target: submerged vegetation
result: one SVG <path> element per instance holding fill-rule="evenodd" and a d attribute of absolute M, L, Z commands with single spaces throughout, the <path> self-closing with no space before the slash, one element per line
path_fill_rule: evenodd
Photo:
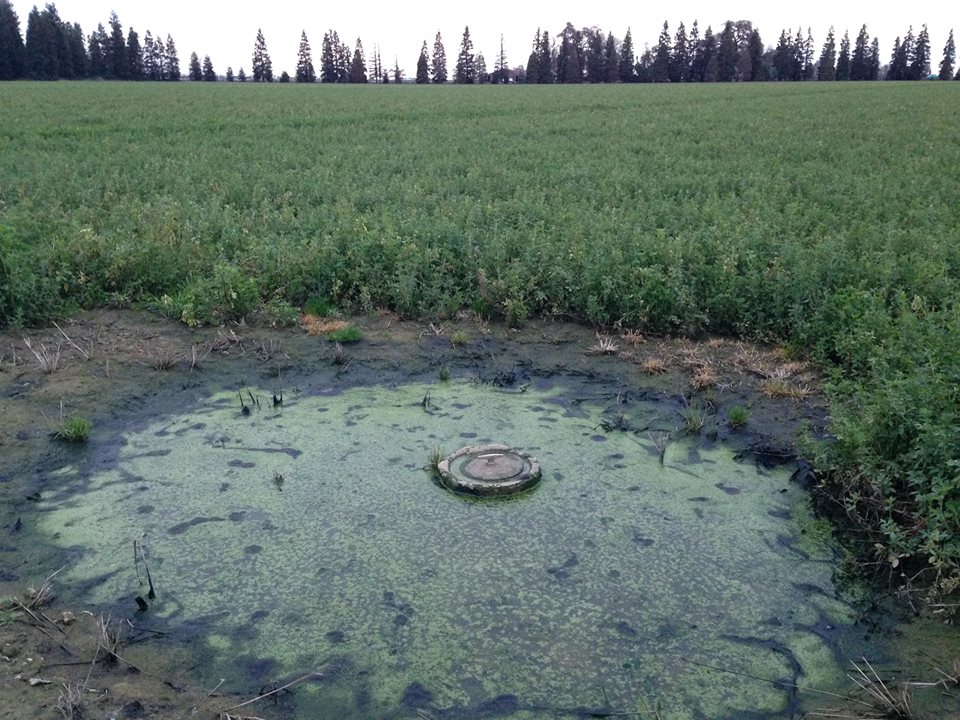
<path fill-rule="evenodd" d="M 74 308 L 145 304 L 194 326 L 240 320 L 260 308 L 304 308 L 318 315 L 390 309 L 405 317 L 445 318 L 465 310 L 520 326 L 532 316 L 557 316 L 648 333 L 714 333 L 780 341 L 827 367 L 834 407 L 831 442 L 817 445 L 815 463 L 884 565 L 932 571 L 942 590 L 953 590 L 960 574 L 960 283 L 959 147 L 954 128 L 959 89 L 954 83 L 637 87 L 387 88 L 208 85 L 21 85 L 6 86 L 0 122 L 0 325 L 36 325 Z M 805 389 L 782 381 L 769 390 L 802 398 Z"/>

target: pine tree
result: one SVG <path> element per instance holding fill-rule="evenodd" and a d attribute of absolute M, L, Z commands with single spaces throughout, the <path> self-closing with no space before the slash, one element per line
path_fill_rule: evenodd
<path fill-rule="evenodd" d="M 712 31 L 712 27 L 708 26 L 700 42 L 700 46 L 697 55 L 697 64 L 695 74 L 695 81 L 700 82 L 715 82 L 717 78 L 717 43 L 716 38 Z"/>
<path fill-rule="evenodd" d="M 850 80 L 851 63 L 850 52 L 850 41 L 848 31 L 845 31 L 844 37 L 841 41 L 839 55 L 837 59 L 835 78 L 838 81 L 845 81 Z"/>
<path fill-rule="evenodd" d="M 754 28 L 750 34 L 747 43 L 746 54 L 749 59 L 749 76 L 743 79 L 754 82 L 765 81 L 769 79 L 769 67 L 766 65 L 764 56 L 765 52 L 764 45 L 759 30 Z"/>
<path fill-rule="evenodd" d="M 500 47 L 495 64 L 492 82 L 498 84 L 504 84 L 510 82 L 509 73 L 509 69 L 505 52 L 503 35 L 501 34 Z"/>
<path fill-rule="evenodd" d="M 286 84 L 290 83 L 291 78 L 288 72 L 284 70 L 279 77 L 279 83 Z"/>
<path fill-rule="evenodd" d="M 127 79 L 128 71 L 128 66 L 126 54 L 126 44 L 122 26 L 116 13 L 112 11 L 109 21 L 109 34 L 107 42 L 104 47 L 105 78 L 119 80 Z"/>
<path fill-rule="evenodd" d="M 228 66 L 225 74 L 225 78 L 227 82 L 235 82 L 235 77 L 232 66 Z"/>
<path fill-rule="evenodd" d="M 585 28 L 582 34 L 585 38 L 585 55 L 583 59 L 586 76 L 586 80 L 591 83 L 601 83 L 606 82 L 606 73 L 604 52 L 605 48 L 605 38 L 599 27 Z"/>
<path fill-rule="evenodd" d="M 792 80 L 797 81 L 803 80 L 805 76 L 805 59 L 807 55 L 806 44 L 802 33 L 802 29 L 798 27 L 793 43 L 794 55 L 792 69 Z"/>
<path fill-rule="evenodd" d="M 430 80 L 429 73 L 428 49 L 426 40 L 424 40 L 421 49 L 417 64 L 416 78 L 415 80 L 416 84 L 428 84 Z"/>
<path fill-rule="evenodd" d="M 940 64 L 938 78 L 941 80 L 950 80 L 953 75 L 953 69 L 956 57 L 956 49 L 953 32 L 952 28 L 949 33 L 948 39 L 943 51 L 943 58 Z"/>
<path fill-rule="evenodd" d="M 199 57 L 195 51 L 190 54 L 188 69 L 188 76 L 191 81 L 197 82 L 202 81 L 203 77 Z"/>
<path fill-rule="evenodd" d="M 619 79 L 619 64 L 620 60 L 616 42 L 612 32 L 608 32 L 605 44 L 604 59 L 604 78 L 603 82 L 610 83 L 616 83 Z"/>
<path fill-rule="evenodd" d="M 737 70 L 738 48 L 733 21 L 727 21 L 720 36 L 717 54 L 717 81 L 722 82 L 731 82 L 736 79 Z"/>
<path fill-rule="evenodd" d="M 473 46 L 470 38 L 469 27 L 465 27 L 462 39 L 454 76 L 454 82 L 458 84 L 472 84 L 476 82 L 476 58 L 473 52 Z"/>
<path fill-rule="evenodd" d="M 691 82 L 695 81 L 696 71 L 698 64 L 698 59 L 701 48 L 701 40 L 699 30 L 698 22 L 695 18 L 688 37 L 688 67 L 686 77 L 686 82 Z"/>
<path fill-rule="evenodd" d="M 554 49 L 548 31 L 544 30 L 541 34 L 538 50 L 538 82 L 541 84 L 553 84 L 556 78 L 554 60 Z"/>
<path fill-rule="evenodd" d="M 631 31 L 629 27 L 621 44 L 618 71 L 618 79 L 623 83 L 629 83 L 635 81 L 635 59 Z"/>
<path fill-rule="evenodd" d="M 861 81 L 869 79 L 870 71 L 869 65 L 870 41 L 866 25 L 863 25 L 856 40 L 850 64 L 850 80 L 857 81 Z"/>
<path fill-rule="evenodd" d="M 165 48 L 163 54 L 163 79 L 169 81 L 176 82 L 181 79 L 181 73 L 179 60 L 177 50 L 172 36 L 168 33 Z"/>
<path fill-rule="evenodd" d="M 355 48 L 349 71 L 349 83 L 364 84 L 368 82 L 367 72 L 362 42 L 358 36 Z"/>
<path fill-rule="evenodd" d="M 832 81 L 836 79 L 836 48 L 834 28 L 831 26 L 829 31 L 818 62 L 817 73 L 817 79 L 820 81 Z"/>
<path fill-rule="evenodd" d="M 0 0 L 0 80 L 15 80 L 24 77 L 25 71 L 25 48 L 23 38 L 21 34 L 19 18 L 12 5 L 10 0 Z"/>
<path fill-rule="evenodd" d="M 139 36 L 137 32 L 131 27 L 127 34 L 126 47 L 127 79 L 138 81 L 144 79 L 144 64 L 143 51 L 140 45 Z"/>
<path fill-rule="evenodd" d="M 431 81 L 436 84 L 442 84 L 447 82 L 448 78 L 446 55 L 440 32 L 438 31 L 435 38 L 431 63 Z"/>
<path fill-rule="evenodd" d="M 299 83 L 314 83 L 316 80 L 316 74 L 312 58 L 312 51 L 304 29 L 301 34 L 296 72 L 296 81 Z"/>
<path fill-rule="evenodd" d="M 373 67 L 372 69 L 373 83 L 378 84 L 385 84 L 389 83 L 389 75 L 384 69 L 382 64 L 379 46 L 375 43 L 373 54 Z"/>
<path fill-rule="evenodd" d="M 583 65 L 580 48 L 581 34 L 568 22 L 561 34 L 561 43 L 557 58 L 556 73 L 556 82 L 561 83 L 583 83 Z"/>
<path fill-rule="evenodd" d="M 879 40 L 875 37 L 872 41 L 867 57 L 867 75 L 865 79 L 871 81 L 875 81 L 879 79 L 880 65 L 880 55 Z"/>
<path fill-rule="evenodd" d="M 395 84 L 401 84 L 403 80 L 404 76 L 404 71 L 399 66 L 398 62 L 398 58 L 395 57 L 395 64 L 393 70 L 392 69 L 393 80 Z"/>
<path fill-rule="evenodd" d="M 530 52 L 524 74 L 524 82 L 528 84 L 539 84 L 539 63 L 538 52 Z"/>
<path fill-rule="evenodd" d="M 669 73 L 669 80 L 673 83 L 682 82 L 686 81 L 689 74 L 689 64 L 690 64 L 688 39 L 684 23 L 681 22 L 674 37 L 674 42 L 670 60 Z"/>
<path fill-rule="evenodd" d="M 156 81 L 162 79 L 162 42 L 158 41 L 155 42 L 151 32 L 148 30 L 145 35 L 143 49 L 143 59 L 144 75 L 145 79 Z"/>
<path fill-rule="evenodd" d="M 25 44 L 25 76 L 37 80 L 56 80 L 61 76 L 60 61 L 60 30 L 58 26 L 59 19 L 55 12 L 51 14 L 49 5 L 42 13 L 35 5 L 28 16 Z"/>
<path fill-rule="evenodd" d="M 664 21 L 662 30 L 660 34 L 654 55 L 652 70 L 652 82 L 659 83 L 669 82 L 670 77 L 669 73 L 671 53 L 671 39 L 669 31 L 668 22 Z"/>
<path fill-rule="evenodd" d="M 915 40 L 908 75 L 910 80 L 921 80 L 925 79 L 930 75 L 931 61 L 931 49 L 929 35 L 926 23 Z"/>
<path fill-rule="evenodd" d="M 252 59 L 252 78 L 254 82 L 273 82 L 272 62 L 269 55 L 262 29 L 258 29 Z"/>
<path fill-rule="evenodd" d="M 891 55 L 891 59 L 885 79 L 894 81 L 907 79 L 909 68 L 908 50 L 909 46 L 905 39 L 902 43 L 899 35 L 895 41 Z"/>
<path fill-rule="evenodd" d="M 635 72 L 636 82 L 641 83 L 653 83 L 653 71 L 654 57 L 652 52 L 648 47 L 635 65 Z"/>
<path fill-rule="evenodd" d="M 202 66 L 202 77 L 204 82 L 217 82 L 217 76 L 211 59 L 209 55 L 205 55 Z"/>
<path fill-rule="evenodd" d="M 243 67 L 242 66 L 239 70 L 237 77 L 238 81 L 242 83 L 247 81 L 247 77 Z"/>

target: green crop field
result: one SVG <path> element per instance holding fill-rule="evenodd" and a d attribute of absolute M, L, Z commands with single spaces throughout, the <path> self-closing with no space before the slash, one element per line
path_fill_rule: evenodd
<path fill-rule="evenodd" d="M 203 84 L 9 83 L 0 96 L 0 325 L 39 323 L 75 307 L 144 303 L 192 325 L 237 319 L 257 307 L 282 319 L 309 300 L 355 313 L 388 307 L 408 317 L 445 317 L 465 308 L 518 325 L 533 315 L 554 316 L 665 333 L 717 333 L 781 341 L 829 368 L 835 440 L 812 451 L 825 483 L 836 489 L 850 516 L 874 533 L 881 559 L 912 558 L 949 591 L 960 560 L 960 139 L 957 129 L 960 83 L 824 83 L 664 86 L 392 87 Z"/>

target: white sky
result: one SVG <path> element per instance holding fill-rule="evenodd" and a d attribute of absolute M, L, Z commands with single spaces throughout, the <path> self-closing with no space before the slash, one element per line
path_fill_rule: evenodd
<path fill-rule="evenodd" d="M 263 30 L 276 75 L 285 70 L 294 74 L 301 29 L 307 31 L 318 73 L 323 34 L 332 27 L 352 47 L 359 35 L 370 61 L 374 44 L 379 45 L 384 65 L 392 68 L 395 56 L 408 76 L 414 75 L 421 42 L 426 39 L 431 50 L 436 31 L 441 31 L 451 75 L 465 24 L 469 26 L 475 51 L 483 52 L 491 71 L 502 33 L 509 65 L 525 65 L 537 26 L 556 34 L 570 21 L 577 27 L 596 25 L 621 39 L 630 26 L 638 56 L 646 44 L 655 45 L 664 20 L 668 20 L 672 36 L 681 20 L 688 28 L 696 18 L 702 31 L 711 24 L 716 32 L 726 20 L 752 20 L 767 46 L 774 46 L 782 28 L 811 27 L 818 52 L 831 25 L 836 26 L 838 38 L 849 28 L 852 41 L 865 22 L 872 37 L 879 37 L 882 63 L 888 62 L 894 38 L 904 35 L 911 23 L 917 32 L 925 22 L 930 27 L 933 67 L 938 66 L 950 28 L 960 32 L 960 3 L 938 0 L 913 7 L 910 3 L 811 0 L 789 8 L 782 3 L 754 0 L 719 3 L 714 0 L 691 0 L 681 3 L 606 3 L 591 9 L 587 3 L 558 0 L 548 3 L 459 3 L 441 0 L 414 2 L 372 0 L 350 3 L 309 3 L 280 0 L 269 2 L 235 2 L 192 0 L 59 0 L 56 5 L 62 20 L 79 23 L 87 36 L 101 23 L 106 27 L 112 9 L 116 11 L 126 33 L 132 26 L 142 38 L 148 29 L 156 36 L 173 35 L 184 71 L 191 51 L 210 56 L 218 73 L 224 73 L 228 65 L 250 71 L 252 50 L 258 27 Z M 13 0 L 25 34 L 27 17 L 34 3 Z"/>

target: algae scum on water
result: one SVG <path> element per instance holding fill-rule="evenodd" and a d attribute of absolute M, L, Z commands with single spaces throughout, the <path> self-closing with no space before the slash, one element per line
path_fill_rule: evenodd
<path fill-rule="evenodd" d="M 615 400 L 555 385 L 513 394 L 478 384 L 360 388 L 288 399 L 285 406 L 242 413 L 236 392 L 213 395 L 179 417 L 160 421 L 124 436 L 118 448 L 58 472 L 60 489 L 44 499 L 42 529 L 77 558 L 60 576 L 85 601 L 134 609 L 134 596 L 145 594 L 133 566 L 132 542 L 141 537 L 158 595 L 138 624 L 154 623 L 193 643 L 206 680 L 248 692 L 316 670 L 322 674 L 297 688 L 292 701 L 303 717 L 408 717 L 419 711 L 433 717 L 542 717 L 544 713 L 641 712 L 658 705 L 663 718 L 791 716 L 799 699 L 789 683 L 829 689 L 843 673 L 836 658 L 850 628 L 851 609 L 837 598 L 830 577 L 836 554 L 788 472 L 735 462 L 730 451 L 675 439 L 661 459 L 652 434 L 614 431 L 604 420 Z M 510 499 L 464 497 L 445 490 L 423 469 L 433 451 L 501 442 L 538 457 L 543 478 L 536 488 Z M 676 422 L 654 404 L 635 400 L 617 406 L 634 425 Z"/>

